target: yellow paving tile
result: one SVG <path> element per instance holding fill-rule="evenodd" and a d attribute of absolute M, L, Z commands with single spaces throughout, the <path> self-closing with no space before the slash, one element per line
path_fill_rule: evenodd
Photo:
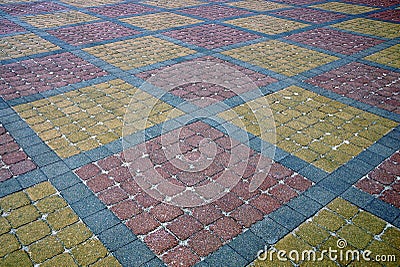
<path fill-rule="evenodd" d="M 398 44 L 373 54 L 369 56 L 365 57 L 365 59 L 396 68 L 400 68 L 400 44 Z"/>
<path fill-rule="evenodd" d="M 158 0 L 154 1 L 145 1 L 144 3 L 146 4 L 155 6 L 169 9 L 186 7 L 198 5 L 203 4 L 204 2 L 193 0 L 176 0 L 172 1 L 168 0 Z"/>
<path fill-rule="evenodd" d="M 46 52 L 54 51 L 60 49 L 59 47 L 44 39 L 32 33 L 28 34 L 24 34 L 11 36 L 8 37 L 0 38 L 0 60 L 4 60 L 26 56 Z"/>
<path fill-rule="evenodd" d="M 227 23 L 244 28 L 272 35 L 278 34 L 294 30 L 306 27 L 309 25 L 307 24 L 283 19 L 265 15 L 257 15 L 249 17 L 236 19 L 227 21 Z"/>
<path fill-rule="evenodd" d="M 352 14 L 357 15 L 355 14 L 360 14 L 376 10 L 379 8 L 376 8 L 365 6 L 351 4 L 336 2 L 328 2 L 330 3 L 326 3 L 315 5 L 309 6 L 311 7 L 325 10 L 339 12 L 348 14 Z"/>
<path fill-rule="evenodd" d="M 393 23 L 374 20 L 362 18 L 358 18 L 350 20 L 335 24 L 331 26 L 341 29 L 367 34 L 388 38 L 395 38 L 400 37 L 400 24 Z"/>
<path fill-rule="evenodd" d="M 283 8 L 290 7 L 290 6 L 269 1 L 255 0 L 243 0 L 245 1 L 241 1 L 230 3 L 227 4 L 233 6 L 237 7 L 244 8 L 257 11 L 266 11 L 278 9 Z"/>
<path fill-rule="evenodd" d="M 85 0 L 62 0 L 62 2 L 78 7 L 86 7 L 102 5 L 108 4 L 112 4 L 122 2 L 121 0 L 93 0 L 89 1 Z"/>
<path fill-rule="evenodd" d="M 49 14 L 30 16 L 23 17 L 20 19 L 36 27 L 41 28 L 48 28 L 61 26 L 78 23 L 91 21 L 98 20 L 98 18 L 81 12 L 75 11 L 71 11 L 67 12 L 58 12 Z"/>
<path fill-rule="evenodd" d="M 170 28 L 183 26 L 198 23 L 202 21 L 188 17 L 168 12 L 160 12 L 162 13 L 151 14 L 142 16 L 138 16 L 122 19 L 120 20 L 122 21 L 138 27 L 140 27 L 149 30 L 161 30 Z"/>
<path fill-rule="evenodd" d="M 293 86 L 262 98 L 269 103 L 272 110 L 276 125 L 276 142 L 277 146 L 330 173 L 357 155 L 363 150 L 371 145 L 399 124 L 395 122 L 351 107 L 346 107 L 342 104 L 298 87 Z M 257 120 L 252 114 L 251 106 L 254 101 L 245 104 L 219 114 L 221 117 L 240 127 L 245 128 L 253 134 L 260 136 Z M 258 109 L 258 113 L 269 112 L 267 108 Z M 256 125 L 252 128 L 247 126 L 252 124 Z M 345 119 L 339 118 L 338 114 Z M 363 137 L 363 142 L 359 139 Z"/>
<path fill-rule="evenodd" d="M 128 70 L 149 65 L 195 53 L 196 51 L 185 48 L 164 40 L 150 36 L 138 38 L 107 44 L 84 49 L 86 51 L 124 70 Z"/>

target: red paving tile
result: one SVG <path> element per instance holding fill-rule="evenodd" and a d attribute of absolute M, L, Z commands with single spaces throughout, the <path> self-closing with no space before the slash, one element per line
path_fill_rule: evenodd
<path fill-rule="evenodd" d="M 171 31 L 162 34 L 186 43 L 210 49 L 221 47 L 260 38 L 260 36 L 235 29 L 225 26 L 213 24 L 209 24 L 205 25 L 197 26 L 194 27 Z"/>
<path fill-rule="evenodd" d="M 158 254 L 161 254 L 167 250 L 178 245 L 178 242 L 176 238 L 172 235 L 166 231 L 162 229 L 160 229 L 145 237 L 144 240 L 148 247 Z"/>
<path fill-rule="evenodd" d="M 274 14 L 285 17 L 298 20 L 301 20 L 305 22 L 316 23 L 323 23 L 332 21 L 347 17 L 346 16 L 346 15 L 330 12 L 308 8 L 294 8 L 296 9 L 292 9 L 274 12 L 272 13 Z"/>
<path fill-rule="evenodd" d="M 56 3 L 50 2 L 34 2 L 32 3 L 21 3 L 11 4 L 3 6 L 0 7 L 0 11 L 1 10 L 11 15 L 19 16 L 26 15 L 34 15 L 42 13 L 57 11 L 69 9 L 65 7 Z"/>
<path fill-rule="evenodd" d="M 345 96 L 359 101 L 365 103 L 400 114 L 400 97 L 398 94 L 398 87 L 396 83 L 400 78 L 400 73 L 394 72 L 379 68 L 370 66 L 360 63 L 351 63 L 336 69 L 325 73 L 305 81 L 307 82 Z"/>
<path fill-rule="evenodd" d="M 17 24 L 11 21 L 4 19 L 0 19 L 0 34 L 8 34 L 12 33 L 21 32 L 25 31 L 25 29 Z"/>
<path fill-rule="evenodd" d="M 384 201 L 390 203 L 400 209 L 400 183 L 398 178 L 400 175 L 400 150 L 393 154 L 393 155 L 372 171 L 366 176 L 356 183 L 356 187 L 370 194 L 374 195 L 378 197 Z"/>
<path fill-rule="evenodd" d="M 186 214 L 185 214 L 172 221 L 167 227 L 171 232 L 181 240 L 185 240 L 191 236 L 195 233 L 199 231 L 203 228 L 203 225 L 193 217 Z"/>
<path fill-rule="evenodd" d="M 400 4 L 400 1 L 398 0 L 344 0 L 344 2 L 355 4 L 362 4 L 370 6 L 379 7 L 388 7 Z"/>
<path fill-rule="evenodd" d="M 239 16 L 247 14 L 251 14 L 251 12 L 245 10 L 234 8 L 217 5 L 210 5 L 206 6 L 203 6 L 191 8 L 183 9 L 179 11 L 188 14 L 193 15 L 212 20 L 224 19 L 227 18 Z"/>
<path fill-rule="evenodd" d="M 376 13 L 369 15 L 369 17 L 378 19 L 393 22 L 400 22 L 400 10 L 398 9 L 394 10 L 388 10 Z"/>
<path fill-rule="evenodd" d="M 169 265 L 167 266 L 178 267 L 176 266 L 184 267 L 193 266 L 196 262 L 200 261 L 200 258 L 195 254 L 193 252 L 190 248 L 183 246 L 179 246 L 169 251 L 164 255 L 163 256 L 163 261 Z"/>
<path fill-rule="evenodd" d="M 49 33 L 66 42 L 73 45 L 80 45 L 87 44 L 104 41 L 126 36 L 134 35 L 140 32 L 136 31 L 111 22 L 97 22 L 99 23 L 94 23 L 64 28 L 53 30 L 48 31 Z"/>
<path fill-rule="evenodd" d="M 29 158 L 25 152 L 20 149 L 19 145 L 15 142 L 14 138 L 10 135 L 2 125 L 0 125 L 0 182 L 7 180 L 15 176 L 23 174 L 28 172 L 36 168 L 36 164 Z"/>
<path fill-rule="evenodd" d="M 0 66 L 0 95 L 6 100 L 14 99 L 22 96 L 26 96 L 38 93 L 92 79 L 106 75 L 106 72 L 95 66 L 68 52 L 34 59 L 25 60 Z M 51 72 L 47 71 L 51 68 Z"/>
<path fill-rule="evenodd" d="M 336 30 L 324 28 L 320 28 L 296 34 L 291 35 L 284 38 L 286 39 L 301 43 L 320 48 L 347 55 L 350 55 L 364 50 L 379 44 L 383 42 L 383 40 L 343 32 Z"/>

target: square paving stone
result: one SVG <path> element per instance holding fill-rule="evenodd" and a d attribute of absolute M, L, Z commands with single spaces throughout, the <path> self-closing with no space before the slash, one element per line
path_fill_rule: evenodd
<path fill-rule="evenodd" d="M 38 28 L 47 28 L 63 26 L 71 24 L 86 22 L 96 20 L 99 18 L 77 11 L 68 11 L 64 12 L 59 12 L 33 16 L 25 16 L 20 19 Z"/>
<path fill-rule="evenodd" d="M 377 36 L 391 39 L 395 38 L 400 37 L 400 25 L 398 24 L 380 21 L 367 19 L 363 18 L 358 18 L 350 20 L 335 24 L 331 26 L 337 28 L 355 32 Z"/>

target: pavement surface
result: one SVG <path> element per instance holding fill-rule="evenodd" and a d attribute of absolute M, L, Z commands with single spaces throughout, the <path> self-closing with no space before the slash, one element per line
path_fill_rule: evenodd
<path fill-rule="evenodd" d="M 240 1 L 234 0 L 94 0 L 24 1 L 0 0 L 0 266 L 336 266 L 400 266 L 400 0 L 353 0 L 331 1 L 309 0 Z M 168 154 L 171 147 L 177 148 L 179 154 Z"/>

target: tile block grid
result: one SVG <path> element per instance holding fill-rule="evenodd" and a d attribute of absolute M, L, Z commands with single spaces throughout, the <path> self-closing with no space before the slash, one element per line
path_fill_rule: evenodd
<path fill-rule="evenodd" d="M 379 262 L 378 254 L 385 258 L 393 254 L 397 260 L 400 254 L 399 240 L 400 230 L 368 212 L 364 211 L 344 200 L 340 198 L 336 198 L 324 208 L 311 218 L 273 245 L 269 249 L 263 256 L 265 260 L 257 260 L 251 264 L 258 267 L 275 265 L 278 266 L 315 266 L 316 264 L 326 266 L 384 266 L 396 266 L 397 261 L 392 259 L 391 261 Z M 282 256 L 287 261 L 281 261 L 277 256 L 278 251 L 282 251 L 286 251 L 286 255 Z M 367 261 L 362 257 L 362 253 L 367 250 L 373 252 L 365 257 L 373 261 Z M 338 240 L 346 240 L 346 246 L 342 247 L 338 247 Z M 328 253 L 322 254 L 323 249 L 329 251 L 329 249 L 337 251 L 332 253 L 330 258 Z M 299 253 L 299 257 L 294 253 L 291 255 L 287 254 L 293 249 Z M 312 253 L 302 256 L 302 251 L 308 251 Z M 344 256 L 340 257 L 341 250 Z M 349 251 L 353 251 L 354 257 Z"/>
<path fill-rule="evenodd" d="M 0 249 L 0 266 L 33 266 L 37 264 L 44 266 L 84 266 L 93 265 L 121 266 L 99 240 L 79 218 L 60 195 L 58 191 L 47 181 L 10 195 L 0 198 L 0 239 L 2 245 Z"/>
<path fill-rule="evenodd" d="M 256 222 L 311 186 L 312 182 L 277 163 L 273 164 L 271 170 L 264 182 L 259 189 L 252 193 L 247 190 L 254 173 L 254 167 L 252 162 L 257 162 L 260 156 L 256 153 L 241 146 L 251 153 L 249 165 L 245 166 L 246 170 L 244 175 L 245 179 L 235 186 L 230 193 L 213 203 L 194 208 L 184 209 L 162 203 L 152 198 L 136 184 L 125 163 L 124 154 L 117 154 L 79 168 L 75 172 L 96 195 L 142 240 L 166 263 L 171 266 L 191 266 L 204 257 L 215 251 Z M 216 179 L 224 169 L 224 160 L 229 154 L 229 149 L 232 145 L 240 145 L 220 132 L 201 122 L 195 122 L 175 131 L 180 131 L 181 151 L 188 157 L 194 157 L 198 146 L 197 139 L 207 137 L 212 138 L 218 145 L 220 155 L 216 161 L 198 175 L 185 176 L 184 173 L 168 162 L 160 149 L 160 142 L 162 138 L 170 139 L 172 132 L 132 148 L 142 154 L 147 152 L 157 171 L 172 183 L 191 185 L 205 183 L 209 179 Z M 138 159 L 131 163 L 141 169 L 147 164 Z"/>

